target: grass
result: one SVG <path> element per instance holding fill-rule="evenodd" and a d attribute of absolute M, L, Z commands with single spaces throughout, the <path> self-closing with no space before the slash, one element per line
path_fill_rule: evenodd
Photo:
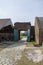
<path fill-rule="evenodd" d="M 43 65 L 43 61 L 42 61 L 38 63 L 35 63 L 31 61 L 33 60 L 29 61 L 26 57 L 26 53 L 24 53 L 28 50 L 24 50 L 22 54 L 22 56 L 21 60 L 19 60 L 17 65 Z"/>
<path fill-rule="evenodd" d="M 28 46 L 32 46 L 36 44 L 36 42 L 34 41 L 32 42 L 26 42 L 27 47 Z"/>

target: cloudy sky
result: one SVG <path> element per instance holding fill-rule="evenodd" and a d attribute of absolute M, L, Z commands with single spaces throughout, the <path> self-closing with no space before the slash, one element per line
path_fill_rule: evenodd
<path fill-rule="evenodd" d="M 0 18 L 11 18 L 11 19 L 13 23 L 18 22 L 22 22 L 20 21 L 25 22 L 29 22 L 30 21 L 33 26 L 34 24 L 34 20 L 36 16 L 43 16 L 43 0 L 0 0 Z"/>

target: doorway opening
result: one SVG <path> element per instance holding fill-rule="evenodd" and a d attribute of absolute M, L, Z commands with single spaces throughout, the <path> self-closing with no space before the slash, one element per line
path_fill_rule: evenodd
<path fill-rule="evenodd" d="M 27 41 L 27 31 L 20 31 L 20 40 L 25 41 Z"/>

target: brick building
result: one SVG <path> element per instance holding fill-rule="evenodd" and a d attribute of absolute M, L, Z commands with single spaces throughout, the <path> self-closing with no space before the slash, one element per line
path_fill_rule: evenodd
<path fill-rule="evenodd" d="M 13 32 L 13 25 L 11 21 L 11 19 L 0 19 L 0 41 L 12 41 L 13 39 L 13 35 L 14 37 Z"/>
<path fill-rule="evenodd" d="M 14 24 L 14 29 L 18 30 L 18 33 L 17 34 L 15 33 L 15 36 L 17 38 L 18 37 L 18 40 L 20 40 L 20 31 L 28 31 L 28 29 L 30 30 L 30 41 L 34 41 L 35 40 L 35 30 L 34 30 L 34 26 L 31 26 L 31 23 L 30 22 L 17 22 Z M 28 34 L 27 34 L 28 37 Z M 18 35 L 18 36 L 17 36 Z"/>
<path fill-rule="evenodd" d="M 36 17 L 35 20 L 35 38 L 36 42 L 40 45 L 42 45 L 43 39 L 43 17 Z"/>
<path fill-rule="evenodd" d="M 27 33 L 27 38 L 29 34 L 30 39 L 28 39 L 28 42 L 30 40 L 30 41 L 33 40 L 34 41 L 35 38 L 34 26 L 31 26 L 31 23 L 30 22 L 16 22 L 13 27 L 13 25 L 11 19 L 0 19 L 0 41 L 14 41 L 14 40 L 17 41 L 20 40 L 20 31 L 27 31 L 28 33 Z M 29 31 L 29 32 L 28 31 Z"/>
<path fill-rule="evenodd" d="M 15 40 L 20 40 L 20 31 L 28 31 L 28 29 L 31 30 L 31 26 L 30 22 L 16 22 L 14 25 L 14 34 Z"/>

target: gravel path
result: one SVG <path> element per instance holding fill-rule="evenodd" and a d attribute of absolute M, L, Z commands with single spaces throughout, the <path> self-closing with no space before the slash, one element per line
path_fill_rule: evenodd
<path fill-rule="evenodd" d="M 32 49 L 34 50 L 28 50 L 27 53 L 26 58 L 27 56 L 28 60 L 32 60 L 33 62 L 37 63 L 43 60 L 43 52 L 42 54 L 43 50 L 38 49 L 36 50 Z"/>
<path fill-rule="evenodd" d="M 22 56 L 22 52 L 25 48 L 26 45 L 22 42 L 20 40 L 19 42 L 12 45 L 11 45 L 0 52 L 0 65 L 16 65 L 17 64 L 17 60 L 20 60 Z"/>

